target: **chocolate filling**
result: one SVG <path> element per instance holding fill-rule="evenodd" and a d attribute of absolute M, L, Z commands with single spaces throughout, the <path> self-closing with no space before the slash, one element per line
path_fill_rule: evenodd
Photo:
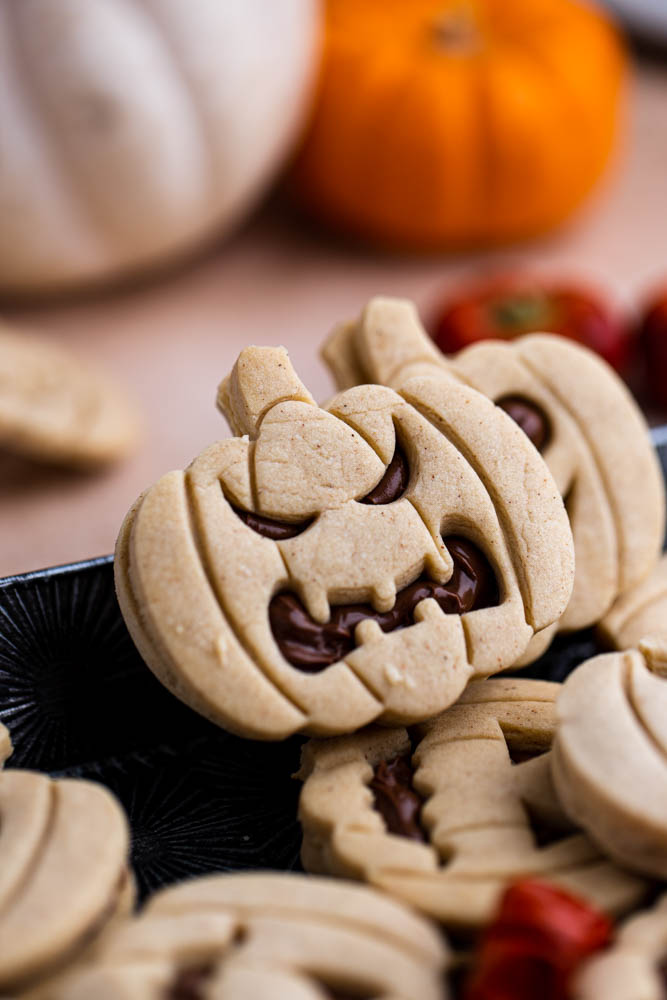
<path fill-rule="evenodd" d="M 359 994 L 357 993 L 353 994 L 346 992 L 342 992 L 339 990 L 335 990 L 327 989 L 327 1000 L 373 1000 L 373 997 L 367 994 Z"/>
<path fill-rule="evenodd" d="M 538 451 L 542 451 L 550 437 L 550 423 L 544 411 L 534 403 L 520 396 L 508 395 L 496 401 L 497 405 L 507 413 L 523 431 L 531 441 Z"/>
<path fill-rule="evenodd" d="M 382 478 L 370 493 L 359 502 L 371 505 L 386 505 L 400 498 L 406 490 L 409 480 L 409 466 L 403 451 L 397 446 L 393 457 Z M 237 516 L 251 529 L 264 537 L 277 541 L 285 540 L 301 534 L 312 524 L 313 518 L 298 522 L 286 522 L 265 517 L 254 512 L 240 509 L 232 504 L 232 508 Z"/>
<path fill-rule="evenodd" d="M 397 444 L 393 457 L 382 478 L 375 488 L 362 499 L 360 503 L 375 505 L 386 505 L 399 499 L 407 488 L 410 476 L 409 465 L 403 452 Z"/>
<path fill-rule="evenodd" d="M 511 762 L 516 765 L 533 759 L 544 754 L 547 750 L 521 749 L 512 747 L 508 745 L 508 750 Z"/>
<path fill-rule="evenodd" d="M 369 604 L 339 605 L 332 607 L 329 623 L 321 624 L 312 619 L 297 596 L 290 592 L 283 592 L 273 598 L 269 606 L 269 619 L 274 638 L 283 656 L 294 666 L 306 672 L 315 673 L 344 658 L 355 646 L 354 630 L 358 623 L 367 619 L 376 621 L 384 633 L 413 625 L 415 607 L 426 598 L 434 598 L 445 613 L 461 615 L 470 611 L 497 605 L 499 601 L 498 584 L 488 560 L 474 544 L 462 538 L 451 536 L 443 539 L 454 563 L 453 577 L 444 585 L 422 577 L 398 593 L 393 608 L 386 612 L 378 612 Z"/>
<path fill-rule="evenodd" d="M 665 957 L 658 966 L 657 972 L 662 984 L 662 990 L 663 1000 L 667 1000 L 667 957 Z"/>
<path fill-rule="evenodd" d="M 204 995 L 203 988 L 206 982 L 211 976 L 214 970 L 213 966 L 209 964 L 186 967 L 180 970 L 176 977 L 166 992 L 164 1000 L 203 1000 Z"/>
<path fill-rule="evenodd" d="M 369 786 L 374 794 L 373 807 L 382 815 L 388 832 L 421 842 L 426 842 L 426 837 L 419 821 L 422 799 L 413 787 L 414 774 L 409 755 L 381 762 L 375 767 L 374 774 Z"/>
<path fill-rule="evenodd" d="M 232 508 L 238 517 L 251 529 L 264 537 L 277 541 L 292 538 L 304 532 L 312 522 L 312 518 L 296 523 L 289 523 L 264 517 L 253 512 L 242 510 L 232 505 Z"/>

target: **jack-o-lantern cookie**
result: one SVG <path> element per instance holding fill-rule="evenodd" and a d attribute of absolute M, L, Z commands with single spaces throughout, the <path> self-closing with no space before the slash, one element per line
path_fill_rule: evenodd
<path fill-rule="evenodd" d="M 135 890 L 128 867 L 129 833 L 125 816 L 115 798 L 100 785 L 77 779 L 51 780 L 48 776 L 28 771 L 7 769 L 0 772 L 0 996 L 12 995 L 35 985 L 77 958 L 110 924 L 114 918 L 131 910 Z"/>
<path fill-rule="evenodd" d="M 466 929 L 481 926 L 491 919 L 503 890 L 516 879 L 532 875 L 559 884 L 612 913 L 628 911 L 646 892 L 646 883 L 608 862 L 587 836 L 574 829 L 563 812 L 551 783 L 548 752 L 555 726 L 555 701 L 560 685 L 521 679 L 496 679 L 470 684 L 458 703 L 436 718 L 409 731 L 371 728 L 355 735 L 324 741 L 310 741 L 304 748 L 299 776 L 304 782 L 298 811 L 304 832 L 302 859 L 306 870 L 362 879 L 406 901 L 450 927 Z"/>
<path fill-rule="evenodd" d="M 255 873 L 200 878 L 157 893 L 139 917 L 125 923 L 105 938 L 92 963 L 69 976 L 46 1000 L 163 1000 L 168 997 L 201 1000 L 321 1000 L 366 997 L 381 1000 L 445 1000 L 444 972 L 448 961 L 447 946 L 433 925 L 384 895 L 367 888 L 297 875 Z"/>
<path fill-rule="evenodd" d="M 324 410 L 316 405 L 296 375 L 283 348 L 247 348 L 220 389 L 219 402 L 237 436 L 212 445 L 185 472 L 170 472 L 140 498 L 125 520 L 115 552 L 118 599 L 128 627 L 147 664 L 176 695 L 220 725 L 252 738 L 281 738 L 300 730 L 320 735 L 350 732 L 375 719 L 397 724 L 427 718 L 454 702 L 472 675 L 490 675 L 515 661 L 535 633 L 557 618 L 568 602 L 573 572 L 572 539 L 562 501 L 544 463 L 514 423 L 476 391 L 452 381 L 444 393 L 436 379 L 413 379 L 398 393 L 386 387 L 362 386 L 340 394 Z"/>
<path fill-rule="evenodd" d="M 646 579 L 618 599 L 599 624 L 598 633 L 605 646 L 619 650 L 640 649 L 653 672 L 667 676 L 667 555 L 665 555 Z"/>
<path fill-rule="evenodd" d="M 568 631 L 597 623 L 619 594 L 625 593 L 647 576 L 658 559 L 664 536 L 665 507 L 663 478 L 641 413 L 618 375 L 593 353 L 567 339 L 546 334 L 521 337 L 512 342 L 484 341 L 446 359 L 424 332 L 413 304 L 405 300 L 373 299 L 357 321 L 337 328 L 322 352 L 341 389 L 370 380 L 397 388 L 416 374 L 438 373 L 445 383 L 447 376 L 464 381 L 489 397 L 510 414 L 542 454 L 564 498 L 572 526 L 576 557 L 576 573 L 572 599 L 558 626 Z M 547 645 L 555 629 L 535 639 L 523 663 L 539 654 Z"/>
<path fill-rule="evenodd" d="M 101 465 L 122 458 L 135 445 L 139 426 L 136 413 L 119 389 L 97 372 L 54 344 L 13 330 L 0 322 L 0 448 L 36 460 L 76 467 Z"/>
<path fill-rule="evenodd" d="M 611 948 L 589 960 L 577 976 L 572 986 L 572 1000 L 663 1000 L 667 994 L 667 895 L 663 895 L 654 908 L 634 915 L 622 924 Z"/>
<path fill-rule="evenodd" d="M 626 866 L 649 875 L 667 878 L 667 680 L 651 673 L 639 651 L 600 655 L 585 662 L 569 676 L 558 699 L 558 724 L 552 756 L 552 769 L 555 786 L 564 808 L 570 817 L 585 829 L 607 854 Z"/>

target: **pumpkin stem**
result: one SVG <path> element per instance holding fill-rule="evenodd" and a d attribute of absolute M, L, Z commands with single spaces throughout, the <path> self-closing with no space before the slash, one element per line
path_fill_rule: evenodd
<path fill-rule="evenodd" d="M 480 47 L 481 36 L 478 23 L 472 2 L 461 1 L 440 14 L 433 23 L 432 29 L 435 42 L 440 47 L 450 52 L 461 54 L 471 53 Z"/>

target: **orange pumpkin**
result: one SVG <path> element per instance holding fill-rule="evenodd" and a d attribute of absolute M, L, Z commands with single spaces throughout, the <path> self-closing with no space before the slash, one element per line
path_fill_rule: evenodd
<path fill-rule="evenodd" d="M 420 249 L 511 240 L 543 231 L 563 221 L 588 194 L 607 162 L 615 137 L 625 64 L 623 45 L 609 22 L 588 4 L 565 0 L 328 0 L 326 41 L 318 97 L 292 176 L 298 197 L 313 212 L 338 227 L 386 244 Z"/>

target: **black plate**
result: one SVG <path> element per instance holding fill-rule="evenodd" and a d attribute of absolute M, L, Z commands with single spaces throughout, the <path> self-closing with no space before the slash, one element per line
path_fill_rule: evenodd
<path fill-rule="evenodd" d="M 131 818 L 133 863 L 142 895 L 184 877 L 215 871 L 255 868 L 298 869 L 299 829 L 295 818 L 299 786 L 290 776 L 299 767 L 299 737 L 275 745 L 243 740 L 226 734 L 191 711 L 166 691 L 143 664 L 122 621 L 114 593 L 111 557 L 0 580 L 0 719 L 9 728 L 15 748 L 9 765 L 98 780 L 116 792 Z M 523 675 L 561 681 L 580 662 L 597 651 L 591 630 L 556 639 L 549 651 Z M 667 427 L 653 433 L 667 477 Z"/>

